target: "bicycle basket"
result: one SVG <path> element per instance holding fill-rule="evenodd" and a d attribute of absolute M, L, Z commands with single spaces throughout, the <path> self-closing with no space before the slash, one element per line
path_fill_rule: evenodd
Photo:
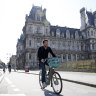
<path fill-rule="evenodd" d="M 54 57 L 52 58 L 48 58 L 48 61 L 49 67 L 54 68 L 55 68 L 59 67 L 60 63 L 60 58 Z"/>

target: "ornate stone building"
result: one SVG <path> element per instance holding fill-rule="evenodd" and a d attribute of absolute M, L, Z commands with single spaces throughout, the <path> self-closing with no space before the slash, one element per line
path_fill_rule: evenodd
<path fill-rule="evenodd" d="M 83 59 L 90 59 L 94 58 L 94 57 L 96 53 L 96 12 L 92 13 L 85 10 L 85 8 L 83 8 L 80 10 L 81 18 L 81 28 L 79 29 L 70 28 L 66 27 L 55 26 L 51 25 L 49 21 L 47 20 L 46 15 L 46 9 L 42 9 L 42 7 L 34 6 L 33 6 L 29 14 L 30 15 L 26 15 L 26 19 L 25 24 L 23 28 L 23 35 L 22 33 L 20 39 L 18 39 L 17 46 L 17 64 L 19 68 L 23 68 L 27 65 L 31 67 L 29 68 L 36 68 L 37 66 L 37 51 L 39 47 L 40 46 L 42 45 L 42 41 L 45 39 L 47 39 L 49 40 L 49 44 L 57 56 L 61 57 L 62 62 L 73 61 L 75 61 Z M 91 14 L 92 16 L 89 15 Z M 92 19 L 93 21 L 90 20 Z M 94 17 L 94 21 L 93 19 Z"/>

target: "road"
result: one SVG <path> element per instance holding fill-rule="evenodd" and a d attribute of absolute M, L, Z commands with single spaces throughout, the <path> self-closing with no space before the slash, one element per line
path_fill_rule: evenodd
<path fill-rule="evenodd" d="M 91 87 L 83 85 L 78 84 L 65 81 L 63 81 L 63 89 L 61 95 L 58 95 L 54 94 L 54 93 L 51 87 L 49 85 L 45 90 L 41 90 L 39 84 L 38 75 L 36 74 L 27 74 L 23 72 L 12 72 L 10 75 L 7 71 L 6 73 L 3 80 L 0 84 L 0 96 L 96 96 L 96 88 Z M 40 71 L 36 71 L 37 74 Z"/>

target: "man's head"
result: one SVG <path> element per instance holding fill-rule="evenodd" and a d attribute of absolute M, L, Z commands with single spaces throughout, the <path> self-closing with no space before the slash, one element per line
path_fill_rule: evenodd
<path fill-rule="evenodd" d="M 43 45 L 44 47 L 48 47 L 48 40 L 43 40 Z"/>

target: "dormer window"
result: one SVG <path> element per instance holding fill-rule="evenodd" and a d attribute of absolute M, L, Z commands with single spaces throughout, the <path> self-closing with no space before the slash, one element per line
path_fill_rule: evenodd
<path fill-rule="evenodd" d="M 38 14 L 37 19 L 37 21 L 40 21 L 40 16 Z"/>
<path fill-rule="evenodd" d="M 58 28 L 56 31 L 56 36 L 60 37 L 60 30 Z"/>
<path fill-rule="evenodd" d="M 78 39 L 79 37 L 78 31 L 76 31 L 75 34 L 75 38 Z"/>
<path fill-rule="evenodd" d="M 51 35 L 54 36 L 54 32 L 52 32 Z"/>
<path fill-rule="evenodd" d="M 70 38 L 70 31 L 68 30 L 66 30 L 66 38 Z"/>

